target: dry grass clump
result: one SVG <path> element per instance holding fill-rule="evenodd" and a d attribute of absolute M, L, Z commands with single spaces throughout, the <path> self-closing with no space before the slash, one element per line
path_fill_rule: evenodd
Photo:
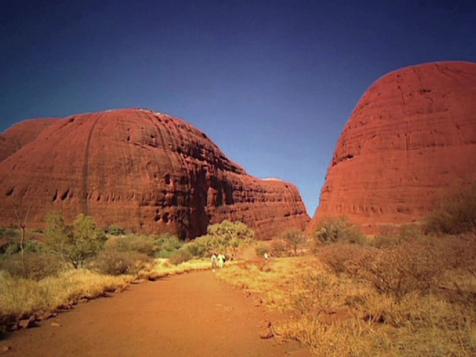
<path fill-rule="evenodd" d="M 83 298 L 94 298 L 102 295 L 106 292 L 118 289 L 121 290 L 137 277 L 154 280 L 166 276 L 197 270 L 210 269 L 210 262 L 206 260 L 193 260 L 177 265 L 173 265 L 166 259 L 158 259 L 150 262 L 139 271 L 138 267 L 134 268 L 135 274 L 112 276 L 84 269 L 73 269 L 37 281 L 15 277 L 5 272 L 0 272 L 0 332 L 17 321 L 34 315 L 38 316 L 53 312 L 61 307 L 68 307 Z M 113 261 L 106 264 L 106 270 L 115 266 Z M 120 259 L 116 263 L 118 269 L 122 269 L 122 263 Z M 128 270 L 128 263 L 137 264 L 135 257 L 126 264 Z M 123 253 L 111 251 L 114 255 Z M 118 272 L 114 269 L 113 273 Z"/>
<path fill-rule="evenodd" d="M 69 305 L 75 303 L 81 298 L 93 298 L 102 294 L 106 291 L 122 288 L 134 278 L 130 276 L 113 277 L 103 275 L 86 270 L 70 270 L 53 277 L 49 277 L 38 281 L 14 278 L 5 273 L 0 273 L 0 325 L 4 324 L 8 324 L 23 318 L 28 317 L 34 314 L 40 314 L 54 311 L 60 307 Z"/>
<path fill-rule="evenodd" d="M 146 278 L 153 280 L 170 275 L 186 273 L 186 272 L 211 269 L 211 262 L 207 259 L 192 259 L 182 263 L 178 264 L 171 263 L 168 259 L 156 259 L 153 263 L 148 269 L 143 271 L 139 273 L 139 277 Z"/>
<path fill-rule="evenodd" d="M 315 261 L 315 258 L 309 257 L 288 257 L 286 258 L 272 259 L 268 262 L 249 262 L 233 265 L 217 272 L 217 276 L 221 279 L 232 285 L 242 288 L 248 291 L 262 295 L 267 304 L 280 310 L 288 310 L 291 303 L 289 291 L 294 289 L 297 282 L 297 278 L 305 272 L 311 271 L 314 268 L 310 262 Z"/>

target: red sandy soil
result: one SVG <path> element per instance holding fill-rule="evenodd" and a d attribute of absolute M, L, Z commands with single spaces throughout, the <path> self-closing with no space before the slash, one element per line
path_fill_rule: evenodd
<path fill-rule="evenodd" d="M 42 326 L 19 331 L 12 334 L 5 340 L 0 342 L 0 346 L 11 346 L 4 356 L 203 356 L 309 356 L 308 350 L 296 343 L 279 343 L 275 338 L 263 339 L 259 338 L 260 326 L 263 321 L 270 318 L 269 313 L 258 307 L 240 291 L 218 280 L 210 271 L 191 273 L 167 278 L 157 281 L 131 286 L 128 290 L 113 297 L 93 300 L 55 318 L 43 322 Z"/>

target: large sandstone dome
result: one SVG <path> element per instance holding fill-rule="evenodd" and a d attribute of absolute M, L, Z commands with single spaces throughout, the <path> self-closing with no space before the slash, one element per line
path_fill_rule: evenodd
<path fill-rule="evenodd" d="M 419 65 L 394 72 L 378 80 L 363 96 L 351 117 L 338 143 L 321 195 L 321 200 L 311 227 L 324 217 L 347 216 L 352 222 L 360 224 L 368 233 L 377 232 L 381 227 L 418 222 L 425 218 L 438 204 L 445 195 L 476 182 L 476 63 L 447 62 Z"/>
<path fill-rule="evenodd" d="M 2 226 L 16 224 L 15 211 L 29 211 L 29 227 L 43 227 L 46 214 L 61 210 L 68 221 L 81 213 L 92 215 L 101 227 L 115 225 L 141 232 L 172 232 L 184 237 L 194 237 L 206 232 L 207 225 L 227 219 L 242 221 L 256 230 L 259 238 L 268 239 L 290 227 L 303 229 L 309 219 L 299 193 L 295 186 L 285 182 L 260 180 L 247 174 L 244 169 L 228 159 L 223 153 L 205 134 L 183 121 L 167 115 L 144 110 L 119 110 L 99 113 L 75 116 L 60 120 L 39 122 L 29 121 L 7 131 L 0 142 L 5 156 L 0 163 L 0 222 Z M 11 137 L 28 139 L 15 140 L 15 148 L 3 144 Z"/>
<path fill-rule="evenodd" d="M 0 162 L 17 151 L 24 146 L 32 141 L 45 129 L 49 126 L 55 123 L 55 119 L 37 119 L 31 120 L 24 121 L 16 125 L 4 133 L 0 134 Z"/>

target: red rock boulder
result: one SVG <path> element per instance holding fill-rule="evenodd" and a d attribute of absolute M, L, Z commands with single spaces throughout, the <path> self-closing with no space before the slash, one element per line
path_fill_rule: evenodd
<path fill-rule="evenodd" d="M 346 216 L 352 221 L 359 224 L 368 232 L 376 232 L 383 226 L 392 226 L 421 221 L 437 206 L 442 198 L 450 192 L 463 188 L 476 182 L 476 64 L 456 62 L 426 64 L 407 68 L 389 74 L 374 83 L 363 97 L 354 111 L 338 143 L 321 195 L 320 205 L 317 210 L 311 228 L 321 219 L 332 216 Z"/>
<path fill-rule="evenodd" d="M 30 211 L 28 221 L 29 227 L 43 227 L 46 214 L 61 210 L 69 222 L 80 213 L 92 215 L 101 227 L 114 225 L 140 232 L 172 232 L 184 237 L 195 237 L 204 233 L 208 225 L 227 219 L 243 222 L 255 229 L 259 238 L 268 239 L 288 228 L 304 228 L 309 219 L 299 193 L 294 185 L 276 180 L 260 180 L 247 174 L 243 168 L 226 158 L 222 151 L 203 133 L 185 122 L 167 115 L 144 110 L 119 110 L 99 113 L 73 116 L 63 120 L 57 120 L 30 142 L 0 163 L 0 225 L 15 225 L 15 210 Z"/>

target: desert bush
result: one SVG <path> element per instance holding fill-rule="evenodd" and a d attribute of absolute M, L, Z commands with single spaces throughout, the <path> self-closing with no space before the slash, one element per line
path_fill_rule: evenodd
<path fill-rule="evenodd" d="M 92 268 L 98 272 L 110 275 L 135 274 L 146 267 L 147 263 L 151 262 L 151 258 L 145 254 L 134 251 L 122 251 L 110 248 L 101 251 L 92 263 Z"/>
<path fill-rule="evenodd" d="M 169 262 L 175 265 L 177 265 L 188 261 L 192 259 L 193 257 L 191 253 L 186 249 L 180 249 L 172 255 L 169 259 Z"/>
<path fill-rule="evenodd" d="M 306 238 L 305 233 L 299 230 L 293 229 L 287 231 L 281 235 L 281 239 L 287 244 L 288 248 L 288 249 L 292 254 L 296 256 L 298 253 L 298 249 L 303 246 L 306 242 Z"/>
<path fill-rule="evenodd" d="M 449 254 L 454 257 L 455 253 L 450 254 L 448 242 L 443 242 L 439 240 L 423 238 L 404 241 L 397 245 L 393 245 L 387 248 L 378 249 L 371 247 L 348 244 L 338 244 L 321 247 L 317 253 L 318 258 L 335 273 L 344 273 L 351 277 L 365 280 L 371 283 L 378 292 L 395 297 L 398 302 L 407 294 L 415 292 L 421 294 L 425 294 L 438 286 L 437 282 L 445 270 L 450 268 L 451 260 L 447 260 Z"/>
<path fill-rule="evenodd" d="M 262 243 L 259 243 L 255 248 L 255 250 L 256 256 L 261 257 L 263 257 L 265 253 L 270 253 L 270 248 L 266 245 Z"/>
<path fill-rule="evenodd" d="M 125 229 L 115 225 L 111 225 L 106 229 L 106 233 L 110 235 L 117 236 L 125 235 L 126 233 Z"/>
<path fill-rule="evenodd" d="M 396 246 L 404 242 L 411 240 L 420 239 L 424 239 L 423 236 L 422 227 L 415 225 L 410 224 L 406 225 L 403 225 L 399 227 L 392 227 L 392 229 L 383 232 L 379 235 L 367 241 L 372 246 L 378 248 L 387 248 Z"/>
<path fill-rule="evenodd" d="M 221 223 L 212 225 L 208 227 L 208 234 L 197 238 L 183 246 L 183 250 L 186 250 L 191 255 L 195 257 L 203 257 L 208 256 L 215 252 L 216 253 L 220 252 L 230 257 L 234 257 L 239 247 L 249 243 L 254 238 L 254 231 L 250 229 L 244 224 L 240 222 L 232 222 L 225 220 Z"/>
<path fill-rule="evenodd" d="M 210 238 L 210 242 L 218 251 L 222 251 L 229 256 L 234 257 L 237 251 L 240 246 L 247 244 L 253 240 L 255 235 L 254 231 L 241 222 L 233 222 L 225 220 L 220 223 L 209 226 L 207 230 L 207 234 Z"/>
<path fill-rule="evenodd" d="M 38 253 L 45 252 L 45 245 L 35 240 L 29 239 L 31 240 L 26 240 L 23 244 L 23 252 L 26 253 Z M 8 256 L 16 254 L 21 253 L 21 245 L 19 241 L 16 240 L 11 242 L 4 249 L 4 257 L 8 257 Z"/>
<path fill-rule="evenodd" d="M 128 236 L 116 237 L 112 237 L 107 240 L 105 244 L 105 249 L 111 249 L 123 252 L 135 252 L 139 253 L 144 254 L 151 257 L 155 255 L 157 248 L 157 244 L 153 237 L 148 236 L 136 235 L 126 235 Z"/>
<path fill-rule="evenodd" d="M 0 241 L 3 241 L 4 243 L 0 249 L 0 253 L 5 252 L 3 253 L 11 254 L 16 252 L 14 248 L 12 246 L 18 247 L 18 251 L 19 249 L 19 244 L 21 237 L 20 231 L 16 229 L 6 228 L 0 228 Z M 10 250 L 10 252 L 6 251 Z"/>
<path fill-rule="evenodd" d="M 220 250 L 219 244 L 215 241 L 214 241 L 212 237 L 208 236 L 203 236 L 195 239 L 185 244 L 182 249 L 188 251 L 193 257 L 197 257 L 202 258 L 210 255 L 216 250 Z"/>
<path fill-rule="evenodd" d="M 47 240 L 47 244 L 51 250 L 62 257 L 76 268 L 80 267 L 89 259 L 94 257 L 102 248 L 106 239 L 104 232 L 98 229 L 92 217 L 87 216 L 80 214 L 75 220 L 72 226 L 65 225 L 63 216 L 59 214 L 50 214 L 47 218 L 48 227 L 46 232 Z"/>
<path fill-rule="evenodd" d="M 270 251 L 273 256 L 278 257 L 282 257 L 289 256 L 289 248 L 288 244 L 284 240 L 278 239 L 273 239 L 270 244 Z"/>
<path fill-rule="evenodd" d="M 171 234 L 166 233 L 157 237 L 156 240 L 158 246 L 158 250 L 155 256 L 162 258 L 168 258 L 173 255 L 176 251 L 182 247 L 184 243 L 176 236 Z"/>
<path fill-rule="evenodd" d="M 448 197 L 441 203 L 440 207 L 433 212 L 428 218 L 425 227 L 427 232 L 431 233 L 458 234 L 476 230 L 476 185 L 473 185 L 472 187 Z"/>
<path fill-rule="evenodd" d="M 13 238 L 18 238 L 20 237 L 20 233 L 17 229 L 7 228 L 0 228 L 0 238 L 10 239 Z"/>
<path fill-rule="evenodd" d="M 444 258 L 441 252 L 434 243 L 428 240 L 424 241 L 415 241 L 404 242 L 396 247 L 375 251 L 372 255 L 361 261 L 361 266 L 359 270 L 361 276 L 371 282 L 377 291 L 394 296 L 399 302 L 407 293 L 416 292 L 423 294 L 429 292 L 431 288 L 435 286 L 435 280 L 443 273 L 444 267 Z"/>
<path fill-rule="evenodd" d="M 254 237 L 254 231 L 241 222 L 233 222 L 225 220 L 218 224 L 214 224 L 208 227 L 207 231 L 208 235 L 215 237 L 220 237 L 229 242 L 235 239 L 238 239 L 243 241 L 252 240 Z"/>
<path fill-rule="evenodd" d="M 366 243 L 365 236 L 360 232 L 359 228 L 348 221 L 344 216 L 340 218 L 328 218 L 320 222 L 314 234 L 314 242 L 317 244 L 325 244 L 341 242 L 364 244 Z"/>
<path fill-rule="evenodd" d="M 14 254 L 7 257 L 0 263 L 0 270 L 3 270 L 9 273 L 12 277 L 36 280 L 40 280 L 46 277 L 55 275 L 65 269 L 65 263 L 59 258 L 50 254 L 37 252 L 25 252 L 22 258 L 21 254 Z"/>
<path fill-rule="evenodd" d="M 337 243 L 337 244 L 322 246 L 317 252 L 317 258 L 336 274 L 345 273 L 353 277 L 358 277 L 360 273 L 360 270 L 364 264 L 366 264 L 368 260 L 372 258 L 372 254 L 375 254 L 374 249 L 353 244 L 345 243 Z"/>

